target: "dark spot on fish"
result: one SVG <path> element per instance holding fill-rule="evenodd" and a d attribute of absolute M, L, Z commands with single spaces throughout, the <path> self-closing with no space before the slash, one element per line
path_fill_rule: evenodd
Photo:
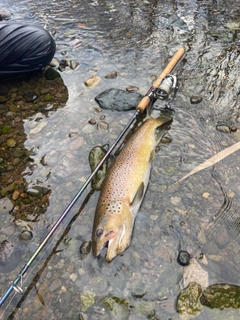
<path fill-rule="evenodd" d="M 98 228 L 96 231 L 96 236 L 99 237 L 103 234 L 103 229 L 102 228 Z"/>

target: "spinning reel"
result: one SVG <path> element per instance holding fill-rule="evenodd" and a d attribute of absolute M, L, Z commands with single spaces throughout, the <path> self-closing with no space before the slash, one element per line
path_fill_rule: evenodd
<path fill-rule="evenodd" d="M 174 109 L 170 106 L 170 104 L 174 99 L 176 95 L 176 93 L 178 89 L 177 79 L 176 75 L 173 75 L 169 74 L 163 78 L 159 86 L 157 87 L 152 87 L 147 94 L 147 95 L 150 99 L 151 102 L 149 107 L 148 112 L 150 115 L 152 113 L 154 109 L 159 112 L 164 111 L 170 111 L 171 113 L 175 113 Z M 164 109 L 163 107 L 154 106 L 154 102 L 155 103 L 157 99 L 164 101 L 166 101 Z"/>
<path fill-rule="evenodd" d="M 155 89 L 155 97 L 158 99 L 163 100 L 167 100 L 173 91 L 173 96 L 168 103 L 172 101 L 175 98 L 178 87 L 177 86 L 177 77 L 174 75 L 169 74 L 164 78 L 163 79 L 158 88 Z"/>

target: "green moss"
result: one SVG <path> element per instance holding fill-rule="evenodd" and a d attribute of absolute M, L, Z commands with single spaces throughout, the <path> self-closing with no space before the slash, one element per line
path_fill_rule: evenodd
<path fill-rule="evenodd" d="M 94 292 L 88 291 L 84 291 L 86 292 L 80 293 L 80 299 L 82 304 L 81 308 L 84 313 L 90 306 L 94 304 L 96 294 Z"/>
<path fill-rule="evenodd" d="M 110 312 L 114 318 L 115 319 L 119 320 L 124 319 L 126 319 L 129 313 L 129 301 L 126 299 L 115 297 L 108 297 L 103 300 L 103 302 L 104 306 L 109 309 Z"/>
<path fill-rule="evenodd" d="M 222 283 L 223 284 L 215 284 L 211 285 L 203 291 L 202 295 L 200 299 L 202 305 L 206 306 L 213 309 L 213 308 L 217 308 L 221 310 L 225 308 L 240 308 L 240 286 L 230 284 L 226 284 Z"/>
<path fill-rule="evenodd" d="M 50 94 L 46 94 L 43 98 L 44 101 L 47 102 L 52 100 L 52 96 Z"/>
<path fill-rule="evenodd" d="M 8 134 L 10 132 L 11 128 L 10 126 L 6 125 L 2 128 L 2 133 L 4 134 Z"/>

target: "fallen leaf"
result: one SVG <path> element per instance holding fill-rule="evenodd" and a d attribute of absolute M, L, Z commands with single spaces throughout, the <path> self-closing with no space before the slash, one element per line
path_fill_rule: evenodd
<path fill-rule="evenodd" d="M 194 174 L 215 164 L 222 160 L 233 153 L 239 150 L 240 148 L 240 141 L 231 146 L 226 148 L 218 153 L 201 164 L 195 168 L 186 175 L 176 182 L 175 183 L 175 184 L 180 182 L 184 180 Z"/>

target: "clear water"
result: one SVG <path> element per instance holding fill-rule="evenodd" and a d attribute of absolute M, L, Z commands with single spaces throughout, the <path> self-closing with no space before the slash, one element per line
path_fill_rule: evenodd
<path fill-rule="evenodd" d="M 33 159 L 37 167 L 30 176 L 24 175 L 30 189 L 37 185 L 51 190 L 48 209 L 32 226 L 35 236 L 27 248 L 19 266 L 11 272 L 2 274 L 0 286 L 2 294 L 15 278 L 90 174 L 88 155 L 93 146 L 100 144 L 112 143 L 127 123 L 134 112 L 96 112 L 95 96 L 109 88 L 124 89 L 130 85 L 139 86 L 139 92 L 145 94 L 151 85 L 152 79 L 162 71 L 170 58 L 181 45 L 185 47 L 186 55 L 178 70 L 179 90 L 173 104 L 176 111 L 171 130 L 172 143 L 161 146 L 155 158 L 149 187 L 136 223 L 131 246 L 109 264 L 104 261 L 104 255 L 97 259 L 90 253 L 84 260 L 80 259 L 79 248 L 83 242 L 91 240 L 91 232 L 95 208 L 99 194 L 88 188 L 30 268 L 23 279 L 22 287 L 24 294 L 13 294 L 2 308 L 2 319 L 61 319 L 79 319 L 80 315 L 85 319 L 150 319 L 155 316 L 159 319 L 180 319 L 173 307 L 162 310 L 160 301 L 177 296 L 181 290 L 179 285 L 184 269 L 177 262 L 178 249 L 187 250 L 196 258 L 203 251 L 209 264 L 202 266 L 208 271 L 210 284 L 225 282 L 239 285 L 238 264 L 240 254 L 238 232 L 226 231 L 227 222 L 239 216 L 239 159 L 238 151 L 211 168 L 198 173 L 179 184 L 173 184 L 195 167 L 224 148 L 236 142 L 237 134 L 226 134 L 216 130 L 216 124 L 224 118 L 239 127 L 238 107 L 239 81 L 239 48 L 240 30 L 231 23 L 239 23 L 240 5 L 236 0 L 226 5 L 224 1 L 199 1 L 195 0 L 171 1 L 73 1 L 1 1 L 0 8 L 11 11 L 13 20 L 43 24 L 54 36 L 57 45 L 56 58 L 69 59 L 79 63 L 78 69 L 61 72 L 61 76 L 68 90 L 69 97 L 65 105 L 48 115 L 38 114 L 34 117 L 24 119 L 24 127 L 27 138 L 25 142 L 26 149 L 34 151 Z M 195 319 L 239 319 L 239 309 L 212 310 L 204 307 Z M 128 311 L 119 303 L 112 313 L 102 304 L 105 297 L 115 297 L 128 300 L 130 305 Z M 98 119 L 103 113 L 109 125 L 109 130 L 99 130 L 87 122 L 91 118 Z M 101 78 L 100 84 L 88 89 L 83 83 L 94 74 Z M 198 95 L 204 98 L 200 104 L 190 104 L 190 96 Z M 46 123 L 39 135 L 31 134 L 37 123 Z M 110 71 L 117 71 L 119 77 L 109 80 L 104 78 Z M 83 296 L 93 297 L 91 306 L 85 307 Z M 227 232 L 226 241 L 221 243 L 222 228 Z M 78 138 L 82 145 L 75 149 L 72 143 Z M 210 224 L 215 216 L 220 217 L 216 223 Z M 40 165 L 43 156 L 48 165 Z M 7 218 L 9 227 L 12 221 Z"/>

